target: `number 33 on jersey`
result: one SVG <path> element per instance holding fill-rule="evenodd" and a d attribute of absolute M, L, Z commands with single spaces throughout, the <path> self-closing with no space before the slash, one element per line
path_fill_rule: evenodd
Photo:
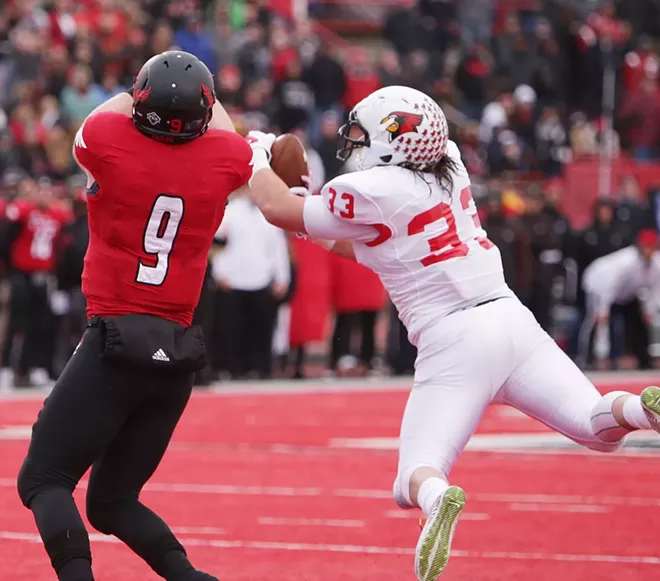
<path fill-rule="evenodd" d="M 483 298 L 495 287 L 501 295 L 505 288 L 499 251 L 487 238 L 478 218 L 476 206 L 472 198 L 469 179 L 455 144 L 449 142 L 448 153 L 456 163 L 452 187 L 441 186 L 433 175 L 416 173 L 397 167 L 375 167 L 368 170 L 340 176 L 325 186 L 321 193 L 321 200 L 306 199 L 305 225 L 309 234 L 316 238 L 353 240 L 357 260 L 370 268 L 380 276 L 409 331 L 423 324 L 420 319 L 430 319 L 450 313 Z M 330 218 L 311 205 L 322 205 Z"/>

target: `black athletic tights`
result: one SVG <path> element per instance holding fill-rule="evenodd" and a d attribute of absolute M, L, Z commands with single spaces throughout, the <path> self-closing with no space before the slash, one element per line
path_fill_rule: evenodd
<path fill-rule="evenodd" d="M 93 581 L 88 534 L 71 495 L 82 475 L 92 466 L 86 501 L 87 517 L 92 526 L 102 533 L 118 537 L 149 564 L 156 573 L 169 581 L 183 581 L 214 578 L 194 571 L 183 549 L 164 521 L 138 500 L 140 492 L 159 464 L 191 394 L 193 374 L 165 374 L 128 370 L 109 364 L 99 358 L 101 341 L 98 327 L 86 331 L 81 345 L 68 364 L 45 403 L 34 426 L 29 450 L 18 478 L 18 490 L 22 501 L 32 512 L 53 566 L 61 581 Z"/>

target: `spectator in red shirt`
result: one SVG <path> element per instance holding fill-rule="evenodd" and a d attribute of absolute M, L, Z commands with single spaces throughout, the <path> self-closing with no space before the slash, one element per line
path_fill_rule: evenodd
<path fill-rule="evenodd" d="M 660 58 L 653 49 L 653 43 L 649 37 L 640 37 L 638 48 L 630 51 L 625 55 L 623 67 L 623 84 L 626 91 L 636 90 L 646 76 L 658 80 L 660 69 Z"/>
<path fill-rule="evenodd" d="M 354 47 L 348 52 L 345 67 L 347 79 L 346 80 L 347 86 L 343 101 L 345 109 L 350 110 L 359 102 L 373 92 L 381 88 L 381 81 L 373 65 L 370 55 L 366 49 L 362 47 Z"/>
<path fill-rule="evenodd" d="M 628 128 L 627 135 L 629 143 L 632 147 L 635 158 L 639 161 L 650 161 L 654 156 L 654 151 L 660 142 L 660 102 L 658 98 L 658 88 L 655 79 L 646 77 L 641 82 L 639 88 L 626 95 L 623 104 L 620 119 Z"/>

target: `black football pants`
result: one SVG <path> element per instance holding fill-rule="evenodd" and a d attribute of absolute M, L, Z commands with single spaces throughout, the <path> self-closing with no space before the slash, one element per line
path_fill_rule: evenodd
<path fill-rule="evenodd" d="M 269 379 L 272 374 L 272 343 L 277 311 L 277 305 L 269 288 L 253 291 L 233 290 L 221 296 L 221 327 L 219 331 L 225 339 L 223 348 L 226 352 L 230 375 L 235 379 L 254 373 L 261 379 Z"/>
<path fill-rule="evenodd" d="M 613 305 L 612 310 L 613 315 L 617 313 L 621 315 L 624 321 L 626 342 L 626 349 L 637 357 L 640 369 L 652 369 L 652 361 L 649 353 L 650 335 L 649 327 L 644 318 L 642 305 L 638 298 L 621 305 Z"/>
<path fill-rule="evenodd" d="M 341 313 L 336 315 L 335 324 L 331 345 L 330 369 L 336 371 L 339 359 L 343 356 L 351 354 L 352 341 L 355 332 L 360 332 L 360 340 L 359 361 L 370 368 L 375 354 L 375 328 L 378 311 L 361 311 L 350 313 Z"/>
<path fill-rule="evenodd" d="M 18 477 L 18 490 L 22 501 L 33 513 L 38 528 L 59 579 L 65 581 L 93 581 L 89 540 L 80 515 L 71 495 L 84 473 L 92 466 L 86 500 L 87 517 L 93 527 L 103 533 L 118 537 L 149 564 L 156 573 L 168 580 L 177 581 L 197 578 L 183 548 L 163 521 L 139 501 L 140 492 L 159 464 L 191 394 L 193 374 L 134 371 L 108 363 L 100 358 L 101 337 L 99 328 L 90 328 L 85 332 L 82 343 L 72 357 L 45 403 L 34 426 L 28 453 Z"/>
<path fill-rule="evenodd" d="M 56 320 L 51 310 L 48 295 L 48 282 L 45 275 L 33 275 L 29 273 L 15 272 L 10 276 L 11 294 L 9 309 L 9 319 L 2 354 L 2 366 L 11 368 L 21 380 L 27 377 L 31 369 L 39 367 L 46 369 L 53 377 L 54 340 L 56 333 Z"/>

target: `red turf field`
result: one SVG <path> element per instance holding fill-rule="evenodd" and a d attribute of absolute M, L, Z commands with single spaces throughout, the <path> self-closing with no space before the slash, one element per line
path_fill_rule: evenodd
<path fill-rule="evenodd" d="M 347 448 L 340 439 L 395 438 L 406 397 L 405 389 L 370 387 L 318 393 L 200 393 L 193 398 L 166 458 L 143 496 L 147 503 L 160 512 L 175 529 L 197 565 L 227 581 L 315 581 L 414 580 L 412 552 L 419 532 L 418 511 L 399 511 L 390 498 L 397 453 L 380 439 L 380 449 Z M 543 449 L 523 451 L 466 451 L 454 471 L 453 482 L 467 489 L 468 503 L 454 543 L 454 556 L 443 578 L 456 581 L 648 581 L 660 579 L 660 547 L 657 524 L 660 517 L 660 448 L 605 455 Z M 27 446 L 27 430 L 40 406 L 40 400 L 0 399 L 0 579 L 10 581 L 51 581 L 54 577 L 28 511 L 20 505 L 14 489 L 15 476 Z M 157 579 L 134 555 L 108 537 L 93 535 L 94 566 L 99 581 L 148 581 Z M 483 435 L 516 434 L 522 444 L 530 434 L 547 432 L 541 425 L 501 407 L 491 408 L 480 429 L 482 447 L 491 445 Z M 626 386 L 609 382 L 602 389 L 629 388 L 639 391 L 641 383 Z"/>

